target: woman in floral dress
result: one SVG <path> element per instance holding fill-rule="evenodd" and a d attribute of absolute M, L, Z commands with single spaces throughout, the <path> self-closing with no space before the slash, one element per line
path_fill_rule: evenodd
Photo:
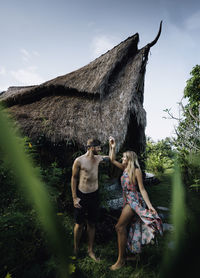
<path fill-rule="evenodd" d="M 138 161 L 137 156 L 135 152 L 129 151 L 123 153 L 122 164 L 115 160 L 115 141 L 113 137 L 110 137 L 109 141 L 110 149 L 110 158 L 111 162 L 119 168 L 123 170 L 123 174 L 121 178 L 121 183 L 123 191 L 123 198 L 124 200 L 123 209 L 117 224 L 116 229 L 118 237 L 118 258 L 115 264 L 111 266 L 111 270 L 115 270 L 121 268 L 125 263 L 125 254 L 126 248 L 135 255 L 141 253 L 141 246 L 150 242 L 154 237 L 156 233 L 162 234 L 162 222 L 155 209 L 153 208 L 143 184 L 142 175 Z M 129 232 L 127 237 L 127 224 L 131 224 Z M 139 187 L 139 192 L 136 185 L 136 184 L 136 180 Z"/>

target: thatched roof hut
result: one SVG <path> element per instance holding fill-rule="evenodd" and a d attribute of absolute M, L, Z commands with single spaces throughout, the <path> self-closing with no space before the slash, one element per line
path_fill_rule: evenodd
<path fill-rule="evenodd" d="M 21 87 L 11 87 L 1 95 L 0 99 L 6 104 L 9 110 L 14 116 L 19 123 L 24 133 L 31 138 L 36 138 L 40 135 L 44 135 L 46 139 L 55 144 L 62 142 L 67 142 L 72 141 L 77 143 L 79 147 L 84 146 L 88 138 L 98 138 L 103 144 L 107 142 L 110 135 L 116 138 L 118 150 L 125 144 L 127 148 L 134 149 L 139 152 L 144 149 L 145 139 L 146 113 L 143 107 L 144 81 L 146 65 L 150 48 L 156 43 L 160 35 L 161 29 L 161 22 L 159 32 L 154 41 L 141 49 L 138 49 L 139 36 L 137 33 L 119 44 L 87 65 L 75 71 L 48 81 L 37 86 Z"/>

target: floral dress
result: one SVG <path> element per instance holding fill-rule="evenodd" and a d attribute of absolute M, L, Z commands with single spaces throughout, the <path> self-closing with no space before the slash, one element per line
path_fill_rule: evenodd
<path fill-rule="evenodd" d="M 128 203 L 135 213 L 134 214 L 133 218 L 128 235 L 127 242 L 127 249 L 132 253 L 140 253 L 142 245 L 147 244 L 154 238 L 156 232 L 157 233 L 163 234 L 162 222 L 160 218 L 157 213 L 153 213 L 147 209 L 145 202 L 140 192 L 137 191 L 137 186 L 129 182 L 129 178 L 128 174 L 125 170 L 121 178 L 121 183 L 123 191 L 123 207 Z"/>

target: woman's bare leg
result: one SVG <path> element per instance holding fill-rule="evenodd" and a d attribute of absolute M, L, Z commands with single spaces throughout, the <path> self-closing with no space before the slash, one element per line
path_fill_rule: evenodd
<path fill-rule="evenodd" d="M 124 265 L 125 259 L 125 251 L 127 240 L 127 233 L 126 228 L 132 217 L 133 217 L 134 213 L 130 206 L 127 204 L 123 209 L 117 224 L 116 227 L 117 234 L 118 238 L 118 258 L 115 264 L 111 266 L 111 270 L 115 270 L 120 268 Z"/>

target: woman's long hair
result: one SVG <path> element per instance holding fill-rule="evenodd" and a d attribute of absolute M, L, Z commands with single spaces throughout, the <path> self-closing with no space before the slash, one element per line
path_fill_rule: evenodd
<path fill-rule="evenodd" d="M 132 151 L 127 151 L 123 154 L 125 155 L 127 159 L 127 163 L 128 163 L 126 168 L 127 170 L 128 175 L 130 180 L 130 184 L 131 183 L 135 184 L 135 168 L 139 168 L 140 170 L 140 164 L 139 166 L 138 158 L 136 153 Z"/>

